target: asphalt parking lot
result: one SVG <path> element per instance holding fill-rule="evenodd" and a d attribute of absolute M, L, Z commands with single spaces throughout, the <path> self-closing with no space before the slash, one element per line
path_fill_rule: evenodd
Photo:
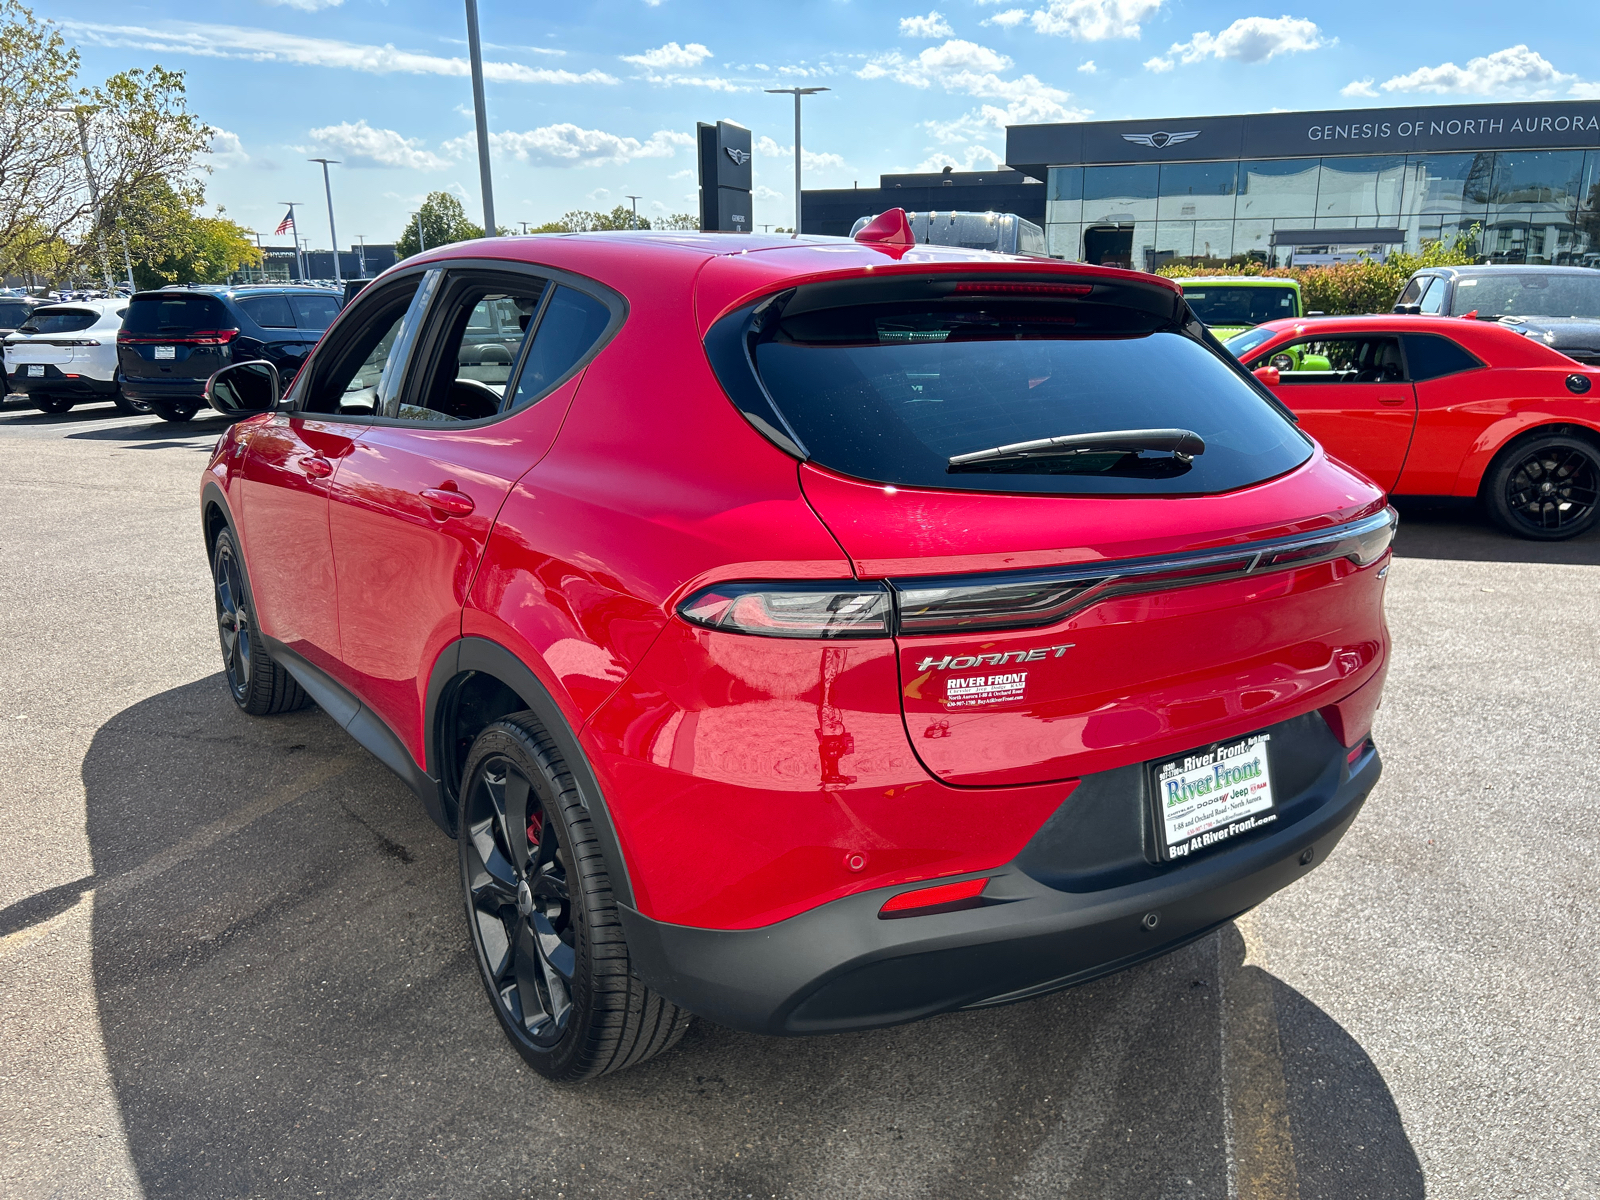
<path fill-rule="evenodd" d="M 1599 693 L 1600 535 L 1548 547 L 1500 536 L 1468 504 L 1406 504 L 1388 598 L 1396 649 L 1377 732 L 1386 774 L 1348 837 L 1326 864 L 1246 917 L 1173 955 L 1073 991 L 1002 1009 L 951 1015 L 891 1030 L 818 1039 L 765 1039 L 698 1023 L 675 1052 L 577 1090 L 545 1084 L 502 1041 L 474 973 L 459 905 L 453 848 L 400 783 L 317 710 L 256 722 L 237 713 L 222 685 L 196 502 L 199 471 L 221 423 L 172 426 L 96 405 L 56 417 L 1 405 L 0 746 L 0 1194 L 9 1197 L 847 1197 L 1360 1198 L 1600 1196 L 1600 782 L 1593 767 Z"/>

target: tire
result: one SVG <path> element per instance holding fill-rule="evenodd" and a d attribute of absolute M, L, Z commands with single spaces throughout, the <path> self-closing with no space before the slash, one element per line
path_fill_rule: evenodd
<path fill-rule="evenodd" d="M 1510 446 L 1490 471 L 1484 483 L 1484 497 L 1493 520 L 1506 531 L 1524 539 L 1553 541 L 1571 538 L 1589 531 L 1600 518 L 1600 449 L 1587 440 L 1564 434 L 1545 434 Z"/>
<path fill-rule="evenodd" d="M 131 399 L 119 391 L 112 396 L 113 402 L 119 411 L 130 416 L 135 415 L 148 414 L 152 411 L 148 403 Z"/>
<path fill-rule="evenodd" d="M 75 400 L 47 397 L 36 397 L 33 404 L 43 413 L 58 414 L 67 412 L 74 406 Z"/>
<path fill-rule="evenodd" d="M 530 1067 L 552 1081 L 576 1083 L 640 1063 L 676 1045 L 688 1028 L 691 1015 L 651 990 L 633 972 L 607 870 L 593 826 L 571 775 L 550 737 L 529 711 L 490 724 L 473 742 L 464 770 L 458 844 L 466 915 L 481 979 L 503 1031 Z"/>
<path fill-rule="evenodd" d="M 193 419 L 200 406 L 186 402 L 166 401 L 149 401 L 147 407 L 164 421 L 175 423 L 187 422 Z"/>
<path fill-rule="evenodd" d="M 230 694 L 238 707 L 251 716 L 265 716 L 307 707 L 311 699 L 287 671 L 267 655 L 263 639 L 259 635 L 238 549 L 231 528 L 219 533 L 213 555 L 214 592 L 225 676 Z"/>

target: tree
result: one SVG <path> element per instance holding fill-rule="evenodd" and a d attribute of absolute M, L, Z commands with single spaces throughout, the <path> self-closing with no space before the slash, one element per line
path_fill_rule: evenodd
<path fill-rule="evenodd" d="M 261 254 L 242 227 L 225 217 L 221 208 L 207 217 L 190 204 L 188 195 L 158 183 L 129 199 L 119 212 L 116 236 L 110 248 L 115 259 L 125 244 L 134 265 L 134 283 L 141 288 L 159 287 L 168 284 L 222 282 L 245 265 L 259 266 Z"/>
<path fill-rule="evenodd" d="M 109 256 L 116 245 L 115 218 L 132 196 L 160 180 L 198 203 L 203 191 L 195 174 L 197 157 L 208 145 L 212 132 L 187 106 L 183 73 L 156 67 L 119 73 L 97 87 L 76 87 L 80 58 L 53 25 L 40 21 L 17 0 L 0 0 L 0 272 L 36 270 L 41 258 L 51 263 L 53 274 L 101 275 L 99 245 L 103 234 Z M 101 221 L 97 228 L 79 133 L 79 117 L 100 192 Z"/>
<path fill-rule="evenodd" d="M 467 219 L 461 200 L 449 192 L 437 191 L 429 194 L 396 242 L 396 253 L 399 258 L 409 257 L 422 251 L 451 243 L 484 237 L 483 228 Z"/>
<path fill-rule="evenodd" d="M 654 219 L 653 228 L 660 230 L 679 230 L 698 231 L 700 227 L 700 220 L 697 215 L 686 213 L 677 213 Z"/>

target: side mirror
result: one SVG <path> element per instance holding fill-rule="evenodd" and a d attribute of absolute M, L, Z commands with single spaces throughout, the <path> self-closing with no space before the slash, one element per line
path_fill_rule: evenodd
<path fill-rule="evenodd" d="M 281 394 L 280 378 L 276 366 L 264 361 L 250 361 L 232 365 L 219 370 L 208 379 L 204 391 L 206 402 L 218 412 L 232 417 L 275 410 Z"/>
<path fill-rule="evenodd" d="M 1270 365 L 1253 370 L 1253 375 L 1266 385 L 1274 387 L 1279 385 L 1281 381 L 1280 371 L 1275 367 Z"/>

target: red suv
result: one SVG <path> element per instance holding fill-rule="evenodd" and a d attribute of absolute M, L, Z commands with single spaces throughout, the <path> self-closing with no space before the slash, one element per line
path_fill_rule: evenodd
<path fill-rule="evenodd" d="M 676 1042 L 691 1013 L 761 1034 L 804 1034 L 865 1028 L 1040 996 L 1189 943 L 1302 876 L 1337 844 L 1380 774 L 1369 732 L 1388 656 L 1382 601 L 1394 520 L 1378 487 L 1326 458 L 1282 405 L 1204 330 L 1173 283 L 1149 275 L 1032 258 L 822 238 L 622 233 L 481 240 L 410 258 L 375 281 L 339 316 L 283 398 L 269 363 L 239 363 L 211 379 L 211 403 L 237 415 L 206 467 L 201 500 L 229 688 L 246 713 L 273 714 L 314 701 L 415 789 L 437 823 L 457 838 L 468 927 L 493 1011 L 526 1061 L 553 1079 L 582 1079 L 643 1060 Z"/>

